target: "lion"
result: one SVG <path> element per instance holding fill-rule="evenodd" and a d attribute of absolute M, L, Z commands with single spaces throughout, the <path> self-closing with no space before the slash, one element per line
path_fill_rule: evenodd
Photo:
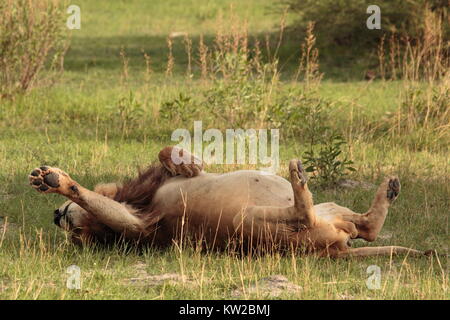
<path fill-rule="evenodd" d="M 290 160 L 289 165 L 290 181 L 276 175 L 264 174 L 260 171 L 244 170 L 221 174 L 217 173 L 208 173 L 203 170 L 203 163 L 186 151 L 173 147 L 166 147 L 159 154 L 159 164 L 152 164 L 136 178 L 122 184 L 112 183 L 99 185 L 92 191 L 83 187 L 62 170 L 46 166 L 34 169 L 29 176 L 31 186 L 42 194 L 57 193 L 69 199 L 54 214 L 54 223 L 69 233 L 76 244 L 95 243 L 111 243 L 120 239 L 150 246 L 165 247 L 184 237 L 201 246 L 217 250 L 239 250 L 245 252 L 272 250 L 280 251 L 295 250 L 302 254 L 313 254 L 335 258 L 359 256 L 392 255 L 404 253 L 415 256 L 426 255 L 430 253 L 399 246 L 367 247 L 351 248 L 351 239 L 362 239 L 371 242 L 375 240 L 383 226 L 389 208 L 399 195 L 401 185 L 397 176 L 386 177 L 378 188 L 371 206 L 366 213 L 361 214 L 331 202 L 314 204 L 312 195 L 308 188 L 307 175 L 300 160 Z"/>

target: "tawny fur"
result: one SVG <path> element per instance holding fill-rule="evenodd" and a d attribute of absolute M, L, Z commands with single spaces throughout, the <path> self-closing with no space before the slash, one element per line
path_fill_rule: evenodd
<path fill-rule="evenodd" d="M 196 160 L 188 153 L 167 146 L 159 153 L 160 164 L 153 164 L 135 178 L 122 184 L 105 184 L 97 186 L 94 191 L 86 189 L 70 178 L 68 174 L 56 168 L 43 167 L 35 169 L 30 176 L 30 182 L 35 189 L 44 193 L 59 193 L 75 203 L 67 208 L 68 213 L 64 225 L 66 230 L 71 232 L 75 242 L 89 242 L 110 243 L 120 239 L 150 245 L 167 246 L 178 240 L 183 236 L 195 243 L 212 249 L 250 251 L 281 250 L 292 249 L 305 253 L 315 253 L 323 256 L 342 257 L 407 253 L 413 255 L 423 255 L 421 251 L 395 246 L 385 247 L 349 248 L 349 241 L 355 237 L 374 242 L 383 225 L 389 208 L 401 189 L 397 177 L 388 177 L 379 187 L 370 209 L 363 215 L 332 203 L 314 205 L 312 195 L 308 188 L 305 173 L 299 161 L 293 160 L 289 164 L 290 182 L 278 176 L 261 175 L 258 171 L 240 171 L 224 174 L 210 174 L 202 171 L 202 164 L 195 162 L 175 164 L 171 157 L 175 151 L 184 159 Z"/>

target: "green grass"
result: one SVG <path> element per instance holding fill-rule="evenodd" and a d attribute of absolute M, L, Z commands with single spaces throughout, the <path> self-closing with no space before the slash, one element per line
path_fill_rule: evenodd
<path fill-rule="evenodd" d="M 216 22 L 222 11 L 226 18 L 231 1 L 183 1 L 183 6 L 177 1 L 78 1 L 82 11 L 82 30 L 72 32 L 72 44 L 66 59 L 66 70 L 60 82 L 51 88 L 38 88 L 29 94 L 12 102 L 0 101 L 0 214 L 14 224 L 10 231 L 0 235 L 0 299 L 217 299 L 232 298 L 231 293 L 236 288 L 246 288 L 255 281 L 269 275 L 282 274 L 304 289 L 297 294 L 284 295 L 279 298 L 297 299 L 448 299 L 448 263 L 445 258 L 420 259 L 407 257 L 334 260 L 295 256 L 235 257 L 224 254 L 201 254 L 186 248 L 181 252 L 173 248 L 163 253 L 150 249 L 144 253 L 126 252 L 120 248 L 101 250 L 75 248 L 67 242 L 65 235 L 52 224 L 52 212 L 65 200 L 58 195 L 41 196 L 28 186 L 27 175 L 36 166 L 46 164 L 64 169 L 83 185 L 92 188 L 96 183 L 122 180 L 135 174 L 137 166 L 143 166 L 155 160 L 161 147 L 171 144 L 170 134 L 174 127 L 160 122 L 158 111 L 161 104 L 183 92 L 197 98 L 210 84 L 197 80 L 187 80 L 185 76 L 186 56 L 180 38 L 174 39 L 175 70 L 173 78 L 165 78 L 164 73 L 167 55 L 166 36 L 173 31 L 187 32 L 197 41 L 200 34 L 212 42 Z M 370 130 L 373 123 L 383 123 L 386 112 L 397 111 L 402 82 L 341 82 L 326 77 L 319 89 L 319 96 L 332 100 L 335 123 L 349 141 L 349 151 L 358 171 L 351 178 L 377 184 L 387 174 L 398 174 L 402 182 L 402 192 L 389 214 L 380 238 L 371 245 L 398 245 L 426 250 L 432 248 L 444 252 L 448 251 L 449 183 L 450 170 L 448 147 L 415 149 L 406 143 L 395 141 L 395 136 Z M 269 14 L 272 0 L 236 2 L 234 12 L 248 21 L 250 35 L 276 33 L 280 15 Z M 375 190 L 313 189 L 316 203 L 333 201 L 363 213 L 370 204 Z M 125 279 L 136 276 L 136 263 L 146 263 L 147 274 L 179 273 L 191 278 L 195 284 L 170 284 L 142 287 L 126 284 Z M 121 127 L 117 112 L 118 99 L 128 94 L 131 89 L 142 104 L 144 115 L 125 131 Z M 281 175 L 287 176 L 286 163 L 291 158 L 301 156 L 305 150 L 305 143 L 299 138 L 282 140 L 280 153 L 282 162 Z M 367 266 L 376 264 L 382 269 L 382 289 L 368 290 L 365 283 Z M 81 268 L 82 291 L 66 289 L 66 268 L 74 264 Z M 121 81 L 122 65 L 119 54 L 123 46 L 130 60 L 129 81 L 125 84 Z M 154 73 L 148 83 L 144 82 L 145 63 L 141 53 L 142 49 L 151 55 Z M 239 166 L 213 166 L 209 171 L 231 171 Z M 243 298 L 266 298 L 263 293 Z M 286 81 L 285 87 L 297 85 Z M 365 245 L 358 241 L 355 246 Z"/>

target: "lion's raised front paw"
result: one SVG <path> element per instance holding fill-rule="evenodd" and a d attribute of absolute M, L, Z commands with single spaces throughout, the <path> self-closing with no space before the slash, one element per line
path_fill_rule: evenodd
<path fill-rule="evenodd" d="M 41 166 L 41 167 L 34 169 L 29 176 L 30 185 L 39 192 L 44 193 L 59 193 L 64 194 L 70 191 L 76 191 L 72 188 L 76 188 L 75 183 L 69 176 L 68 174 L 59 169 L 46 166 Z"/>

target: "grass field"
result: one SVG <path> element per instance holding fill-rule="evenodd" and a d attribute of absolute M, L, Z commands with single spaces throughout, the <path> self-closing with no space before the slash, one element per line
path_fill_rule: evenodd
<path fill-rule="evenodd" d="M 286 292 L 277 298 L 296 299 L 448 299 L 448 262 L 446 257 L 418 258 L 404 257 L 333 260 L 291 255 L 240 258 L 228 255 L 198 253 L 189 248 L 161 252 L 151 249 L 143 253 L 127 252 L 120 248 L 104 250 L 74 248 L 52 222 L 52 213 L 65 199 L 56 195 L 41 196 L 28 186 L 27 175 L 34 167 L 45 164 L 62 168 L 83 185 L 90 188 L 101 182 L 120 181 L 135 174 L 137 168 L 154 161 L 161 147 L 172 144 L 169 134 L 177 127 L 160 119 L 159 110 L 163 103 L 183 93 L 195 98 L 214 85 L 210 82 L 186 76 L 187 57 L 181 37 L 173 40 L 174 76 L 166 77 L 167 37 L 171 32 L 187 32 L 197 44 L 201 34 L 211 43 L 219 19 L 226 21 L 232 1 L 178 1 L 172 0 L 136 1 L 80 1 L 83 28 L 71 32 L 72 43 L 65 60 L 65 71 L 59 82 L 51 88 L 39 88 L 13 101 L 0 101 L 0 217 L 9 222 L 8 228 L 0 228 L 0 299 L 215 299 L 234 298 L 232 291 L 242 289 L 242 298 L 268 298 L 263 290 L 250 293 L 247 289 L 264 277 L 280 274 L 304 289 L 294 294 Z M 402 183 L 401 195 L 390 211 L 380 238 L 370 245 L 394 245 L 447 252 L 449 244 L 450 167 L 447 135 L 428 136 L 383 130 L 398 109 L 404 86 L 403 81 L 340 81 L 339 77 L 327 77 L 326 69 L 325 76 L 317 90 L 320 97 L 333 101 L 331 115 L 334 125 L 346 137 L 349 156 L 354 160 L 357 171 L 348 178 L 378 185 L 389 173 L 398 175 Z M 276 34 L 281 17 L 270 9 L 272 1 L 251 0 L 234 4 L 233 13 L 248 21 L 249 35 Z M 315 202 L 333 201 L 363 213 L 370 205 L 375 190 L 313 187 Z M 307 146 L 299 136 L 282 139 L 280 147 L 281 166 L 279 174 L 286 176 L 288 159 L 302 156 Z M 154 285 L 130 284 L 127 279 L 147 275 L 158 275 L 176 272 L 186 278 L 185 282 L 167 282 Z M 132 91 L 139 104 L 140 114 L 133 118 L 117 111 L 118 103 Z M 66 287 L 67 269 L 71 264 L 81 267 L 82 290 L 71 290 Z M 368 290 L 366 268 L 375 264 L 381 268 L 381 289 Z M 235 171 L 240 166 L 215 165 L 207 171 Z M 150 55 L 152 72 L 147 74 L 143 50 Z M 283 78 L 282 88 L 298 86 Z M 120 55 L 121 48 L 129 60 L 126 68 Z M 190 120 L 183 126 L 193 128 Z M 347 74 L 360 71 L 342 70 Z M 290 72 L 290 61 L 284 67 Z"/>

